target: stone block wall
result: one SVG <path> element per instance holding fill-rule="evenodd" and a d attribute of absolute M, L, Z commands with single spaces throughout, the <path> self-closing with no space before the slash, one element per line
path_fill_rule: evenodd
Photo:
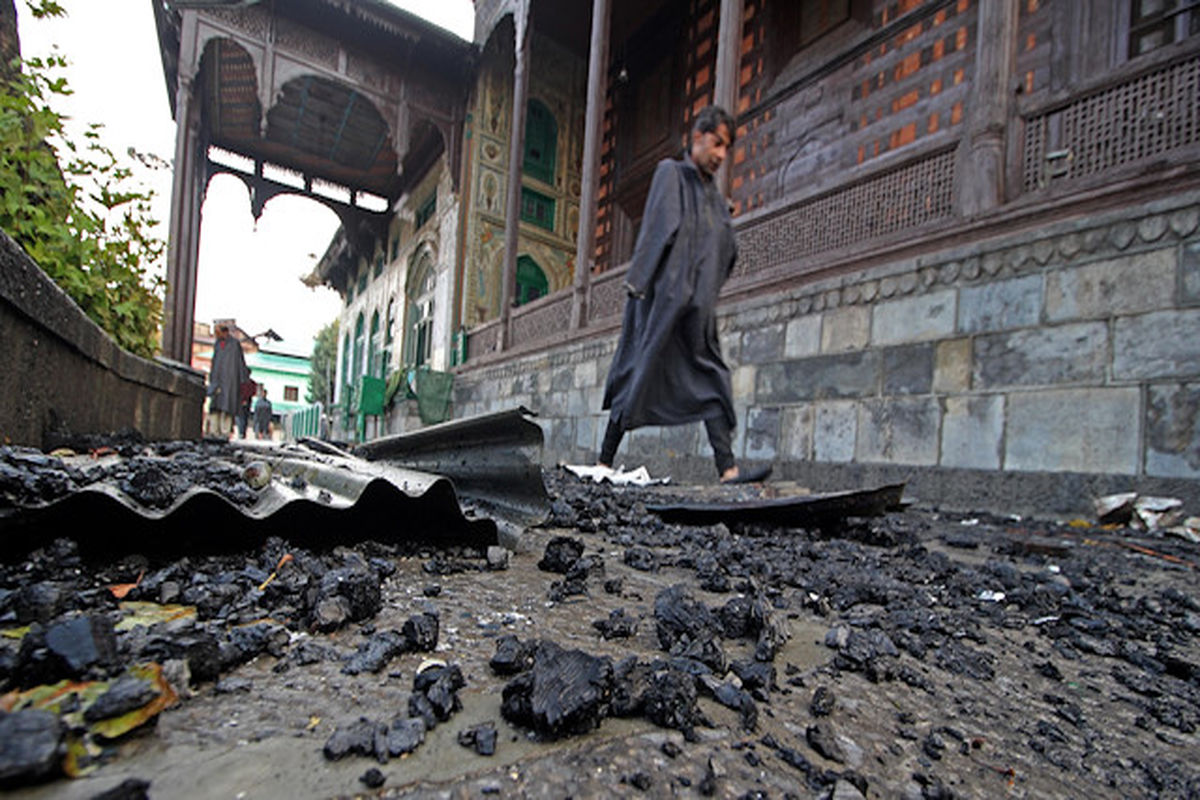
<path fill-rule="evenodd" d="M 866 481 L 907 480 L 916 496 L 951 506 L 1084 514 L 1091 495 L 1133 489 L 1182 497 L 1200 507 L 1200 193 L 1191 193 L 1139 207 L 1099 213 L 1042 227 L 1035 225 L 722 306 L 721 338 L 731 370 L 739 422 L 734 453 L 744 462 L 774 462 L 778 475 L 818 489 L 850 488 Z M 522 405 L 539 412 L 547 437 L 547 460 L 591 463 L 607 417 L 600 412 L 603 383 L 616 341 L 611 330 L 590 340 L 497 365 L 464 369 L 455 382 L 456 417 Z M 627 438 L 617 460 L 687 479 L 712 479 L 711 456 L 701 425 L 640 430 Z"/>
<path fill-rule="evenodd" d="M 134 428 L 149 440 L 200 438 L 205 387 L 202 375 L 185 366 L 150 361 L 125 352 L 93 322 L 7 235 L 0 231 L 0 444 L 15 444 L 44 448 L 54 443 L 57 434 L 102 434 Z"/>

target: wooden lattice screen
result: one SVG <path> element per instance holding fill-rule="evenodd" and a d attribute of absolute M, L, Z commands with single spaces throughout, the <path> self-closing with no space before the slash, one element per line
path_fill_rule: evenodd
<path fill-rule="evenodd" d="M 808 257 L 951 218 L 953 213 L 954 152 L 951 148 L 876 175 L 741 227 L 738 233 L 739 257 L 734 276 L 746 276 L 794 263 Z"/>
<path fill-rule="evenodd" d="M 1090 94 L 1026 120 L 1023 166 L 1023 188 L 1031 193 L 1058 181 L 1070 181 L 1161 156 L 1179 148 L 1200 143 L 1200 55 L 1159 68 L 1113 87 Z"/>

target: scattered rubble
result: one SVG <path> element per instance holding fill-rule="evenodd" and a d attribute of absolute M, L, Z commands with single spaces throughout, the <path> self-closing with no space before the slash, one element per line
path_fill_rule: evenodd
<path fill-rule="evenodd" d="M 1200 516 L 1185 517 L 1184 503 L 1179 498 L 1143 496 L 1134 491 L 1095 498 L 1093 505 L 1098 523 L 1104 525 L 1130 526 L 1132 530 L 1167 534 L 1180 537 L 1194 543 L 1200 543 Z"/>
<path fill-rule="evenodd" d="M 737 797 L 821 797 L 1197 796 L 1200 774 L 1190 753 L 1200 752 L 1200 613 L 1195 544 L 1131 527 L 1116 529 L 917 509 L 808 528 L 739 520 L 703 525 L 668 522 L 646 508 L 688 501 L 663 489 L 598 485 L 549 474 L 554 503 L 549 526 L 529 533 L 529 550 L 334 537 L 326 546 L 272 535 L 234 547 L 101 555 L 64 536 L 0 567 L 0 784 L 9 789 L 72 775 L 109 776 L 110 796 L 145 796 L 149 783 L 170 780 L 136 743 L 155 736 L 159 751 L 188 746 L 214 755 L 207 791 L 233 794 L 231 761 L 300 751 L 318 766 L 279 778 L 279 793 L 325 796 L 386 787 L 387 797 L 436 793 L 533 795 L 551 786 L 573 796 L 692 793 Z M 80 477 L 50 457 L 0 451 L 0 495 L 51 496 Z M 152 459 L 139 465 L 136 482 L 151 498 L 172 476 Z"/>

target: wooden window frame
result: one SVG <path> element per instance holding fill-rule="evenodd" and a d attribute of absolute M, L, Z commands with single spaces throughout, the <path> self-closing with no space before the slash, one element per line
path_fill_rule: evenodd
<path fill-rule="evenodd" d="M 384 366 L 380 357 L 382 355 L 380 317 L 378 308 L 372 314 L 368 344 L 366 374 L 375 377 L 383 377 Z"/>
<path fill-rule="evenodd" d="M 365 316 L 361 311 L 357 317 L 355 326 L 351 364 L 351 382 L 356 383 L 363 373 L 365 346 Z"/>
<path fill-rule="evenodd" d="M 416 210 L 414 220 L 414 226 L 415 230 L 420 230 L 436 215 L 437 199 L 437 193 L 436 188 L 431 194 Z"/>
<path fill-rule="evenodd" d="M 521 189 L 520 220 L 552 232 L 556 229 L 557 204 L 555 198 L 522 185 Z M 538 208 L 545 209 L 546 213 L 544 219 L 536 213 Z"/>
<path fill-rule="evenodd" d="M 1200 0 L 1163 0 L 1164 5 L 1171 4 L 1171 8 L 1164 8 L 1162 13 L 1134 22 L 1134 15 L 1143 0 L 1125 0 L 1117 26 L 1118 30 L 1118 49 L 1119 61 L 1126 61 L 1141 57 L 1160 49 L 1176 44 L 1192 36 L 1200 35 L 1186 29 L 1191 19 L 1200 19 Z M 1152 30 L 1169 18 L 1173 18 L 1172 39 L 1159 45 L 1136 53 L 1132 52 L 1135 35 Z"/>
<path fill-rule="evenodd" d="M 405 339 L 406 366 L 412 368 L 429 365 L 432 355 L 433 324 L 435 309 L 434 300 L 437 286 L 435 265 L 432 255 L 423 248 L 413 262 L 406 291 L 407 301 Z"/>

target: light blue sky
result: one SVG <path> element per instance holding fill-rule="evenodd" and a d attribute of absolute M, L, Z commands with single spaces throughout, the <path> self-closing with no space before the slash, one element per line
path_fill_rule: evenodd
<path fill-rule="evenodd" d="M 271 327 L 286 338 L 279 347 L 308 354 L 314 334 L 338 315 L 340 299 L 331 289 L 310 290 L 299 282 L 325 248 L 338 224 L 334 213 L 315 202 L 289 195 L 273 199 L 256 225 L 250 213 L 248 196 L 243 184 L 231 176 L 219 176 L 211 182 L 204 207 L 195 318 L 200 321 L 233 316 L 244 330 L 254 334 Z M 69 15 L 64 19 L 37 21 L 28 14 L 24 0 L 17 0 L 23 56 L 45 55 L 56 44 L 72 63 L 65 76 L 75 93 L 58 108 L 71 116 L 78 132 L 94 121 L 104 124 L 102 139 L 115 152 L 124 154 L 130 147 L 171 161 L 174 153 L 175 125 L 171 118 L 150 3 L 140 0 L 61 0 Z M 471 0 L 390 0 L 394 3 L 468 39 L 472 37 L 474 13 Z M 160 234 L 165 240 L 171 183 L 169 170 L 140 170 L 138 175 L 158 193 L 156 216 L 162 221 Z"/>

